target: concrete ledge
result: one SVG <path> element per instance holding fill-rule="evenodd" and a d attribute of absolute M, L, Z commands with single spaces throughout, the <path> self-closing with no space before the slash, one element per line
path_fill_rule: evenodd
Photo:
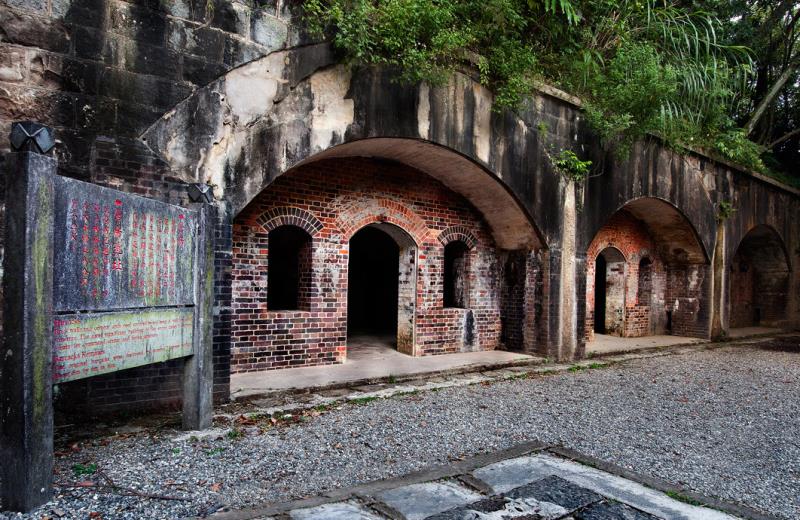
<path fill-rule="evenodd" d="M 297 374 L 307 371 L 331 372 L 349 367 L 345 365 L 328 365 L 317 367 L 309 367 L 261 372 L 252 372 L 231 375 L 231 400 L 245 402 L 261 397 L 272 396 L 305 394 L 353 387 L 357 386 L 404 382 L 417 380 L 421 377 L 430 378 L 483 372 L 489 370 L 497 370 L 515 367 L 537 366 L 545 363 L 546 359 L 531 355 L 501 351 L 491 351 L 484 353 L 448 354 L 440 356 L 431 356 L 420 358 L 410 358 L 422 365 L 417 369 L 404 372 L 385 370 L 386 375 L 371 377 L 349 377 L 344 374 L 340 380 L 328 383 L 304 386 L 270 386 L 270 381 L 279 378 L 290 379 L 294 385 Z M 489 354 L 492 353 L 503 354 L 498 360 L 485 360 L 469 363 L 464 363 L 451 368 L 435 369 L 435 363 L 443 361 L 451 361 L 445 356 L 470 356 L 474 354 Z M 424 364 L 434 365 L 425 368 Z"/>
<path fill-rule="evenodd" d="M 782 520 L 779 517 L 762 513 L 747 506 L 711 497 L 694 492 L 679 485 L 675 485 L 660 479 L 640 474 L 616 465 L 591 456 L 585 455 L 573 449 L 559 446 L 548 449 L 549 452 L 562 457 L 638 483 L 653 489 L 669 494 L 676 494 L 717 510 L 750 520 Z"/>

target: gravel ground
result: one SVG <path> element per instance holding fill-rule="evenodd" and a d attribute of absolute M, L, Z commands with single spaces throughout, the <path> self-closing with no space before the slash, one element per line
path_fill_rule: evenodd
<path fill-rule="evenodd" d="M 93 488 L 60 488 L 57 499 L 27 517 L 86 518 L 99 511 L 93 518 L 171 518 L 201 514 L 223 505 L 238 507 L 315 495 L 327 490 L 402 474 L 457 458 L 502 449 L 527 440 L 559 443 L 632 470 L 682 484 L 698 492 L 747 505 L 786 518 L 800 518 L 800 351 L 763 350 L 751 347 L 729 347 L 683 355 L 646 359 L 609 367 L 515 381 L 430 392 L 346 406 L 293 425 L 272 427 L 259 434 L 255 425 L 242 428 L 248 432 L 236 438 L 173 442 L 169 431 L 95 440 L 57 458 L 57 481 L 99 480 L 99 476 L 74 477 L 74 464 L 94 464 L 116 483 L 150 493 L 187 497 L 190 501 L 147 500 L 98 492 Z"/>

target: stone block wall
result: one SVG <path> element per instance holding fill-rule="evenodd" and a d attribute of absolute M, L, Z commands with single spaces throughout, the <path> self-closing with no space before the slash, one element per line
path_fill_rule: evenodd
<path fill-rule="evenodd" d="M 292 23 L 297 17 L 298 2 L 260 2 L 258 6 L 236 0 L 178 0 L 147 2 L 116 0 L 2 0 L 0 8 L 0 135 L 8 135 L 12 121 L 31 119 L 54 127 L 58 142 L 55 153 L 59 161 L 59 173 L 174 204 L 187 204 L 186 179 L 178 179 L 138 138 L 145 129 L 192 92 L 235 67 L 286 46 L 304 43 L 308 37 Z M 59 385 L 56 404 L 62 410 L 101 413 L 130 409 L 179 406 L 181 362 L 175 361 Z M 228 398 L 228 309 L 217 304 L 214 336 L 215 399 Z M 224 301 L 230 249 L 230 230 L 222 217 L 217 234 L 217 258 L 216 289 L 219 301 Z M 6 138 L 0 141 L 0 170 L 9 145 Z"/>
<path fill-rule="evenodd" d="M 413 255 L 401 237 L 397 239 L 402 255 L 410 255 L 415 276 L 405 275 L 400 280 L 405 287 L 413 289 L 414 355 L 496 349 L 500 344 L 500 279 L 498 275 L 498 254 L 490 233 L 479 213 L 461 197 L 428 176 L 399 163 L 354 158 L 324 160 L 303 166 L 280 177 L 238 216 L 234 225 L 233 264 L 232 370 L 236 372 L 344 362 L 347 346 L 347 287 L 349 238 L 366 224 L 395 225 L 393 233 L 406 236 L 413 241 Z M 309 309 L 300 311 L 271 311 L 267 306 L 268 230 L 279 223 L 298 225 L 312 233 L 313 279 Z M 443 308 L 443 283 L 444 245 L 454 239 L 464 240 L 471 248 L 468 253 L 467 308 Z M 401 302 L 406 289 L 399 289 Z"/>

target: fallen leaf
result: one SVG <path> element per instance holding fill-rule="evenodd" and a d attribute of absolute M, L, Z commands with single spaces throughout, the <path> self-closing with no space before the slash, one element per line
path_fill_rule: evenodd
<path fill-rule="evenodd" d="M 219 492 L 221 489 L 222 488 L 222 484 L 220 483 L 215 483 L 210 486 L 210 490 L 213 492 Z"/>
<path fill-rule="evenodd" d="M 244 415 L 240 415 L 236 420 L 237 423 L 243 425 L 253 425 L 257 424 L 257 421 L 251 418 L 249 418 Z"/>

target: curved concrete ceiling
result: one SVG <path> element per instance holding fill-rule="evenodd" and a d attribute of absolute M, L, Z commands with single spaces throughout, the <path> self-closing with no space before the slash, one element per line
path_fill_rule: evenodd
<path fill-rule="evenodd" d="M 758 225 L 748 232 L 737 247 L 735 256 L 743 256 L 749 258 L 761 271 L 786 272 L 790 271 L 790 265 L 789 256 L 784 243 L 779 234 L 772 228 L 766 225 Z"/>
<path fill-rule="evenodd" d="M 627 212 L 645 224 L 658 247 L 661 255 L 665 261 L 673 263 L 707 263 L 710 257 L 703 246 L 695 229 L 686 217 L 670 203 L 656 198 L 647 197 L 634 200 L 626 204 L 621 210 Z"/>
<path fill-rule="evenodd" d="M 456 152 L 441 146 L 421 140 L 398 138 L 370 138 L 342 144 L 319 153 L 299 163 L 296 167 L 323 159 L 345 157 L 363 157 L 395 160 L 428 174 L 468 200 L 483 216 L 489 226 L 498 247 L 509 250 L 546 247 L 527 212 L 502 181 L 480 165 Z"/>

